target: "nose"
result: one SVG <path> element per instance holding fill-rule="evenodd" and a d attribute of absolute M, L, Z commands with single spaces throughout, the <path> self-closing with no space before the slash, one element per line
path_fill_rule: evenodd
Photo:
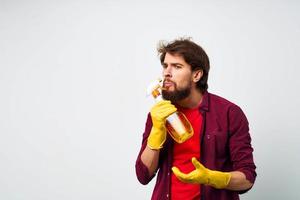
<path fill-rule="evenodd" d="M 163 70 L 163 77 L 166 78 L 168 77 L 169 78 L 173 77 L 172 76 L 171 66 L 166 66 Z"/>

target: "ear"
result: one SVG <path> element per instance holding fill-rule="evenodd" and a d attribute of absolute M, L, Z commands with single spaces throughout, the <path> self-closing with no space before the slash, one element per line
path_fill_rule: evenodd
<path fill-rule="evenodd" d="M 197 83 L 195 82 L 197 82 L 202 78 L 203 74 L 203 70 L 201 69 L 197 70 L 196 69 L 193 73 L 193 82 Z"/>

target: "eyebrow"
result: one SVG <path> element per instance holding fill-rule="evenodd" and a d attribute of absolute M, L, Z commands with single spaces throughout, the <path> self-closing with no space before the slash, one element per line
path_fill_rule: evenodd
<path fill-rule="evenodd" d="M 177 65 L 184 66 L 183 64 L 179 63 L 171 63 L 169 64 L 173 66 Z M 167 63 L 163 62 L 162 65 L 167 65 Z"/>

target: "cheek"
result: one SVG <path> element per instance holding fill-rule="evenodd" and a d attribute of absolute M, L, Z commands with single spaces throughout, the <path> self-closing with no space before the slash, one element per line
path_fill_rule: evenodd
<path fill-rule="evenodd" d="M 190 85 L 191 81 L 191 77 L 190 76 L 187 76 L 183 77 L 177 80 L 179 81 L 176 81 L 176 84 L 178 89 L 182 89 L 186 88 Z"/>

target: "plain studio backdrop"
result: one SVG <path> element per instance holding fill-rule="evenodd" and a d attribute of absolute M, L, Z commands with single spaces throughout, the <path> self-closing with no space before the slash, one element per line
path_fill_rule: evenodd
<path fill-rule="evenodd" d="M 169 41 L 182 36 L 189 36 L 206 50 L 211 62 L 211 69 L 209 77 L 209 91 L 224 97 L 237 104 L 243 109 L 250 123 L 253 147 L 258 176 L 255 185 L 251 191 L 241 196 L 243 200 L 289 199 L 296 200 L 300 198 L 299 181 L 300 150 L 299 146 L 300 136 L 299 132 L 300 106 L 299 84 L 300 20 L 300 1 L 184 1 L 180 2 L 170 1 L 11 1 L 0 0 L 0 200 L 21 200 L 150 199 L 155 179 L 149 185 L 143 186 L 137 181 L 135 173 L 135 162 L 141 143 L 147 113 L 155 101 L 146 95 L 146 89 L 149 83 L 160 75 L 162 70 L 156 50 L 159 40 Z"/>

